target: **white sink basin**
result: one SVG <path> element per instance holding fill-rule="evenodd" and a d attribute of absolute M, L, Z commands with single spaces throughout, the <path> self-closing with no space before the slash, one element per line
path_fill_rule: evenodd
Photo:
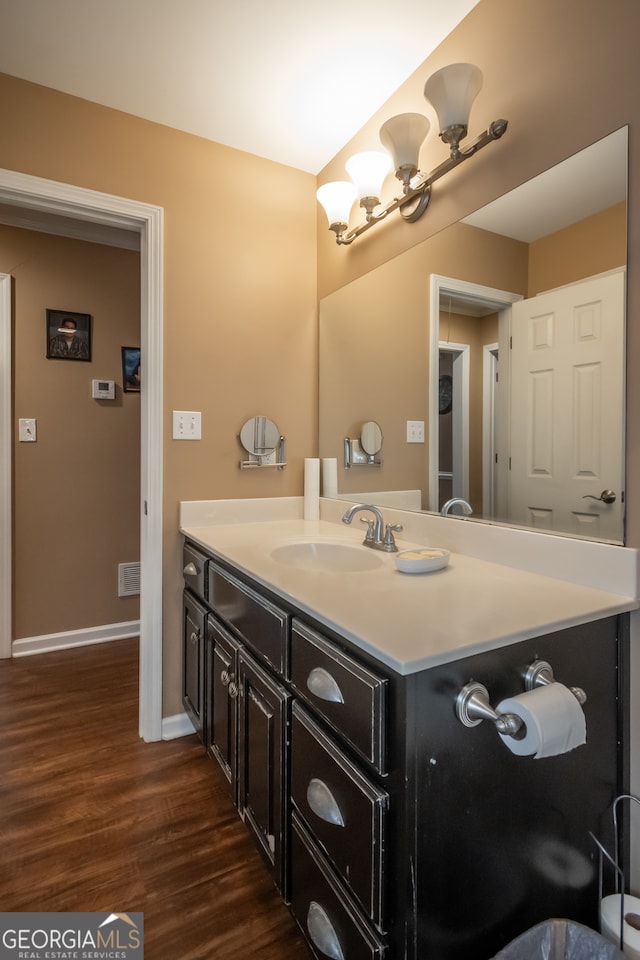
<path fill-rule="evenodd" d="M 334 573 L 359 572 L 376 569 L 383 565 L 383 558 L 367 547 L 340 542 L 322 541 L 300 541 L 283 544 L 273 549 L 270 555 L 277 562 L 311 572 L 327 572 Z"/>

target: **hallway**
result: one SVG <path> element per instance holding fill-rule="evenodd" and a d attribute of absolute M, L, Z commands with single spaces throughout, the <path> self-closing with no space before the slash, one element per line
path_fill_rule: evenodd
<path fill-rule="evenodd" d="M 218 779 L 216 769 L 195 737 L 146 744 L 138 736 L 138 641 L 125 640 L 6 661 L 0 663 L 0 722 L 3 731 L 0 755 L 0 836 L 1 840 L 0 901 L 2 911 L 143 911 L 146 960 L 242 960 L 251 954 L 262 960 L 309 960 L 309 952 Z"/>

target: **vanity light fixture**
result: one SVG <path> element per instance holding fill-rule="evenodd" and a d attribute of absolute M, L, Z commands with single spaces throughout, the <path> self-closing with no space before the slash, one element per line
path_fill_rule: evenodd
<path fill-rule="evenodd" d="M 459 145 L 467 134 L 471 106 L 482 85 L 482 72 L 473 64 L 457 63 L 440 69 L 427 80 L 424 90 L 425 99 L 434 107 L 438 118 L 441 139 L 449 145 L 449 157 L 428 174 L 419 171 L 419 150 L 429 131 L 430 124 L 427 118 L 417 113 L 401 114 L 386 121 L 380 129 L 380 140 L 386 151 L 371 151 L 352 156 L 345 165 L 352 181 L 326 183 L 317 190 L 317 198 L 324 208 L 338 244 L 346 246 L 397 208 L 406 222 L 415 222 L 423 215 L 429 203 L 432 184 L 492 141 L 500 139 L 507 129 L 508 122 L 504 119 L 494 120 L 486 130 L 464 148 Z M 397 179 L 402 182 L 403 193 L 380 208 L 380 196 L 383 182 L 392 165 Z M 365 211 L 365 222 L 349 230 L 348 223 L 351 210 L 356 198 Z"/>

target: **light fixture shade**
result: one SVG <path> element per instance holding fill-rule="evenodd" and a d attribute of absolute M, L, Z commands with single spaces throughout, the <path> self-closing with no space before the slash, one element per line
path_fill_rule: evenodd
<path fill-rule="evenodd" d="M 405 113 L 391 118 L 384 123 L 379 134 L 382 145 L 389 151 L 393 159 L 394 170 L 398 179 L 403 179 L 403 174 L 398 171 L 409 170 L 408 180 L 414 176 L 419 168 L 419 154 L 420 148 L 428 133 L 430 126 L 429 120 L 421 114 L 413 113 Z"/>
<path fill-rule="evenodd" d="M 358 199 L 380 197 L 382 185 L 391 168 L 391 159 L 389 155 L 381 151 L 369 151 L 354 155 L 346 162 L 346 168 L 356 187 Z"/>
<path fill-rule="evenodd" d="M 452 64 L 437 71 L 426 81 L 424 95 L 437 112 L 441 133 L 451 127 L 457 126 L 467 128 L 472 104 L 482 86 L 482 73 L 478 67 L 467 63 Z"/>
<path fill-rule="evenodd" d="M 353 183 L 346 181 L 326 183 L 317 189 L 317 198 L 325 210 L 330 225 L 337 223 L 348 224 L 350 212 L 356 198 L 356 188 Z"/>

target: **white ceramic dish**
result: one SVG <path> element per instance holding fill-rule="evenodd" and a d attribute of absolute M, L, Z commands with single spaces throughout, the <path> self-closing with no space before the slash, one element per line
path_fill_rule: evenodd
<path fill-rule="evenodd" d="M 432 572 L 443 568 L 449 563 L 450 553 L 446 549 L 426 547 L 400 552 L 395 558 L 397 568 L 400 572 L 414 574 Z"/>

